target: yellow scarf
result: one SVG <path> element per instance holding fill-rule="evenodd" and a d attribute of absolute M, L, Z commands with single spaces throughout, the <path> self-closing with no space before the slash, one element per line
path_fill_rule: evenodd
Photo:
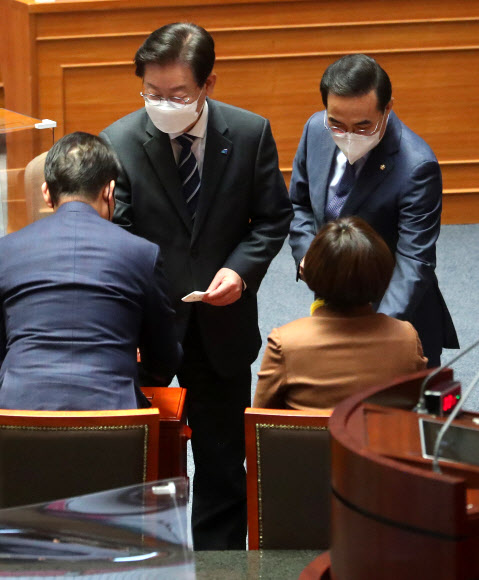
<path fill-rule="evenodd" d="M 311 305 L 310 309 L 310 313 L 312 316 L 314 312 L 319 308 L 323 306 L 324 306 L 325 302 L 323 299 L 318 299 L 320 298 L 316 299 L 315 299 Z"/>

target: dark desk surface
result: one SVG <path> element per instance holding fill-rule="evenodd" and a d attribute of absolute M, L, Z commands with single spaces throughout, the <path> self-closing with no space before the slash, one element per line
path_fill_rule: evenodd
<path fill-rule="evenodd" d="M 195 552 L 196 574 L 196 580 L 296 580 L 307 565 L 322 552 L 320 551 L 302 550 L 260 550 L 256 551 L 207 551 Z"/>

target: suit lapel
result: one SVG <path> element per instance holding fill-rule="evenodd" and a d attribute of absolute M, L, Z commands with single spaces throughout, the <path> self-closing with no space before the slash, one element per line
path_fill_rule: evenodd
<path fill-rule="evenodd" d="M 170 141 L 168 134 L 160 132 L 148 117 L 147 121 L 146 130 L 148 137 L 143 146 L 163 189 L 169 198 L 190 233 L 192 229 L 192 220 L 184 199 L 179 176 Z"/>
<path fill-rule="evenodd" d="M 371 151 L 370 155 L 363 168 L 353 189 L 349 195 L 341 211 L 341 216 L 346 215 L 354 215 L 371 194 L 377 189 L 394 167 L 395 162 L 394 155 L 399 149 L 399 145 L 401 136 L 401 125 L 396 115 L 391 111 L 385 135 L 378 145 Z"/>
<path fill-rule="evenodd" d="M 192 242 L 196 239 L 200 230 L 204 223 L 207 215 L 211 208 L 223 174 L 232 152 L 233 144 L 225 135 L 228 128 L 223 116 L 213 101 L 208 100 L 208 120 L 203 168 L 201 182 L 201 187 L 196 216 L 193 227 Z"/>

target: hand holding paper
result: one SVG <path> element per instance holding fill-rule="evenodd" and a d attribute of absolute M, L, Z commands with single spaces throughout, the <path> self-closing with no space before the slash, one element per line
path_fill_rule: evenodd
<path fill-rule="evenodd" d="M 195 302 L 202 301 L 204 296 L 205 296 L 209 293 L 208 291 L 204 292 L 200 291 L 193 291 L 187 295 L 182 298 L 181 300 L 185 302 Z"/>
<path fill-rule="evenodd" d="M 214 277 L 207 291 L 207 296 L 204 297 L 203 302 L 216 306 L 225 306 L 236 302 L 241 296 L 243 289 L 243 280 L 236 272 L 228 268 L 221 268 Z"/>

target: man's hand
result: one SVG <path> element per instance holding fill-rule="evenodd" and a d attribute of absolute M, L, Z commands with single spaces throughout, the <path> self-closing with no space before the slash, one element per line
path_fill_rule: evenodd
<path fill-rule="evenodd" d="M 216 274 L 207 290 L 210 294 L 204 295 L 203 302 L 216 306 L 225 306 L 236 302 L 241 296 L 243 289 L 243 280 L 236 272 L 228 268 L 221 268 Z"/>

